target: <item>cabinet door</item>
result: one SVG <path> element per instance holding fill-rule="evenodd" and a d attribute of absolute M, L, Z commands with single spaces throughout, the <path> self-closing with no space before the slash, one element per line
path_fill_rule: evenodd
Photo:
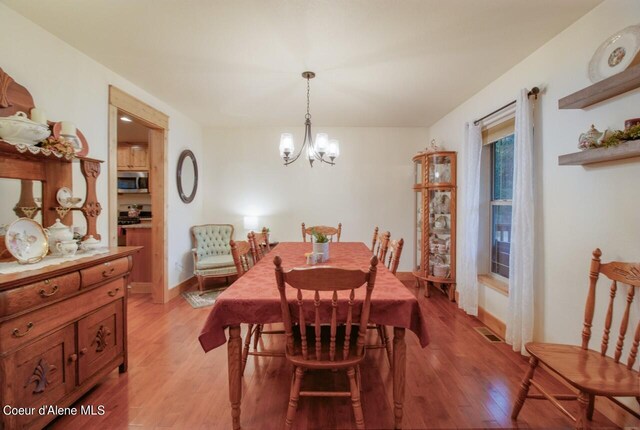
<path fill-rule="evenodd" d="M 117 162 L 118 170 L 131 170 L 131 165 L 130 146 L 126 144 L 118 144 L 117 149 Z"/>
<path fill-rule="evenodd" d="M 147 146 L 141 145 L 132 145 L 130 148 L 130 155 L 131 165 L 133 169 L 138 170 L 149 170 L 148 161 L 148 153 Z"/>
<path fill-rule="evenodd" d="M 76 382 L 75 324 L 71 324 L 15 352 L 7 357 L 4 364 L 3 403 L 15 407 L 36 408 L 34 415 L 10 416 L 4 416 L 5 428 L 17 428 L 22 427 L 34 420 L 41 418 L 38 414 L 38 407 L 45 405 L 55 405 L 57 401 L 73 390 Z"/>
<path fill-rule="evenodd" d="M 123 299 L 118 299 L 84 318 L 78 321 L 78 379 L 80 384 L 124 352 L 123 307 Z"/>

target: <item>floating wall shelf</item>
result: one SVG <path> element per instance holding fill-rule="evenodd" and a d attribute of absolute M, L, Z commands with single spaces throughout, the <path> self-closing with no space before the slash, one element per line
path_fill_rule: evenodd
<path fill-rule="evenodd" d="M 558 101 L 559 109 L 582 109 L 635 89 L 640 87 L 640 65 L 636 65 L 622 72 L 612 76 L 574 93 L 563 98 Z"/>
<path fill-rule="evenodd" d="M 559 165 L 583 165 L 636 157 L 640 157 L 640 141 L 628 141 L 620 144 L 614 147 L 590 149 L 574 153 L 559 156 L 558 161 Z"/>

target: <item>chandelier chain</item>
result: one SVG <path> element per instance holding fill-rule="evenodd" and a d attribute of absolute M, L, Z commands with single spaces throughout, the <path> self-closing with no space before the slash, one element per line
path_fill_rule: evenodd
<path fill-rule="evenodd" d="M 310 111 L 310 79 L 311 78 L 307 77 L 307 112 L 305 116 L 306 119 L 310 119 L 311 118 Z"/>

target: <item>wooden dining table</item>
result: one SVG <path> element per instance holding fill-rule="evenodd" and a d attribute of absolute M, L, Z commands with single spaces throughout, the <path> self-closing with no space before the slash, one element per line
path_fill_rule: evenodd
<path fill-rule="evenodd" d="M 307 267 L 305 254 L 312 251 L 312 243 L 282 242 L 263 259 L 218 296 L 199 337 L 202 348 L 207 352 L 226 343 L 228 352 L 229 395 L 233 429 L 241 429 L 240 421 L 242 390 L 242 344 L 240 324 L 265 324 L 282 322 L 281 304 L 276 282 L 273 260 L 275 256 L 281 256 L 284 271 L 296 267 Z M 403 406 L 405 387 L 406 356 L 405 329 L 410 329 L 417 336 L 421 346 L 425 347 L 429 341 L 425 319 L 421 312 L 417 298 L 382 264 L 378 264 L 376 282 L 371 298 L 370 323 L 393 327 L 393 393 L 395 428 L 402 428 Z M 372 254 L 364 243 L 356 242 L 330 243 L 328 261 L 318 265 L 368 270 Z M 354 299 L 356 303 L 364 299 L 365 288 L 359 288 Z M 338 308 L 349 300 L 347 295 L 338 297 Z M 290 305 L 295 306 L 295 294 L 290 294 Z M 311 296 L 304 299 L 312 309 L 313 301 Z M 228 341 L 225 334 L 226 328 L 229 334 Z M 330 300 L 330 296 L 320 298 Z"/>

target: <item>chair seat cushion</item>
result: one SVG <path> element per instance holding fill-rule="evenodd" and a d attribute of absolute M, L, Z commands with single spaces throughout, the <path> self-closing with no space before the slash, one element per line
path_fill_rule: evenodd
<path fill-rule="evenodd" d="M 355 366 L 363 360 L 364 356 L 364 349 L 362 356 L 357 356 L 357 342 L 359 326 L 353 324 L 349 344 L 349 349 L 348 358 L 344 360 L 344 346 L 345 342 L 346 326 L 342 325 L 337 327 L 336 337 L 335 356 L 334 361 L 330 361 L 330 340 L 331 334 L 329 325 L 321 326 L 321 341 L 320 360 L 317 360 L 315 346 L 315 327 L 311 326 L 306 326 L 306 331 L 308 358 L 309 359 L 305 360 L 302 353 L 302 340 L 299 325 L 293 327 L 294 352 L 291 354 L 287 353 L 287 358 L 292 364 L 302 367 L 309 367 L 317 369 L 343 368 Z"/>
<path fill-rule="evenodd" d="M 533 356 L 563 377 L 574 387 L 586 392 L 620 396 L 640 396 L 640 374 L 636 371 L 627 369 L 626 364 L 615 362 L 611 357 L 603 356 L 599 352 L 591 350 L 585 350 L 578 346 L 556 344 L 534 343 L 525 344 L 526 350 Z"/>
<path fill-rule="evenodd" d="M 235 267 L 232 255 L 228 254 L 222 254 L 220 255 L 213 255 L 200 258 L 196 266 L 196 269 L 201 270 L 213 269 L 218 268 L 222 268 L 231 266 Z"/>

